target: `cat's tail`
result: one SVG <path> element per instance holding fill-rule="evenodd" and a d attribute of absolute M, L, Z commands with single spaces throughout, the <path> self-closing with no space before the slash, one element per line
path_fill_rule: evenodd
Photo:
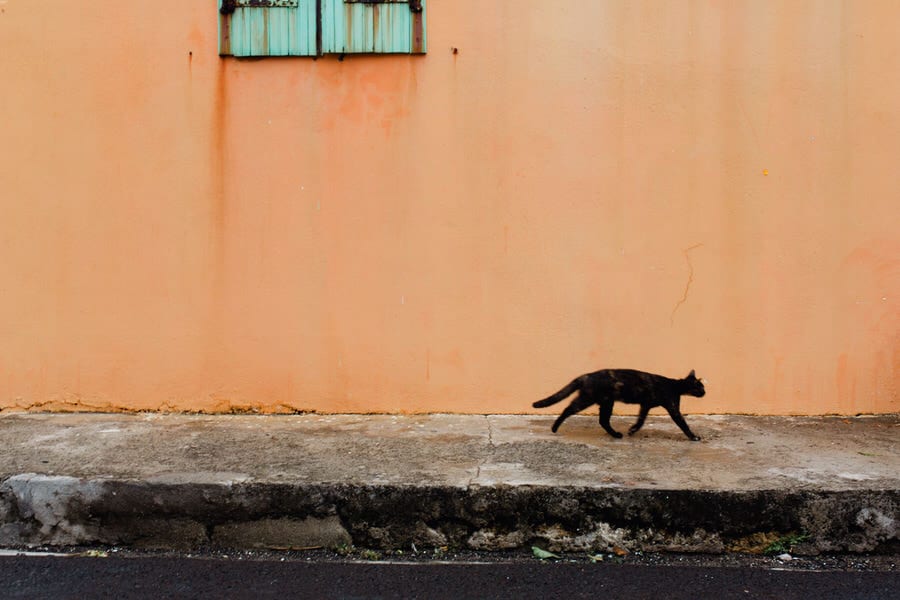
<path fill-rule="evenodd" d="M 533 403 L 533 407 L 540 408 L 552 405 L 563 400 L 575 392 L 581 389 L 581 378 L 578 378 L 556 393 L 546 398 Z"/>

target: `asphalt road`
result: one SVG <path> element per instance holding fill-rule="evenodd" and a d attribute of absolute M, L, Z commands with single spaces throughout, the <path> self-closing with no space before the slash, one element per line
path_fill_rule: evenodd
<path fill-rule="evenodd" d="M 372 598 L 597 598 L 725 599 L 738 598 L 893 600 L 900 597 L 900 572 L 801 571 L 727 567 L 696 567 L 522 562 L 479 564 L 444 563 L 306 562 L 269 560 L 236 561 L 231 559 L 152 557 L 0 557 L 0 598 L 218 598 L 335 598 L 339 599 Z"/>

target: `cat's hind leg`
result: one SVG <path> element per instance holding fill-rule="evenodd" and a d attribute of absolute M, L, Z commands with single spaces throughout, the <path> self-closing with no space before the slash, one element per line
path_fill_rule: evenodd
<path fill-rule="evenodd" d="M 580 395 L 573 399 L 570 403 L 563 411 L 553 424 L 551 429 L 555 434 L 564 420 L 583 409 L 585 407 L 579 402 L 580 398 Z"/>
<path fill-rule="evenodd" d="M 628 432 L 629 435 L 633 435 L 639 431 L 643 425 L 647 416 L 649 411 L 649 407 L 646 408 L 642 405 L 637 421 L 630 428 Z"/>
<path fill-rule="evenodd" d="M 621 438 L 624 436 L 612 428 L 610 424 L 610 420 L 612 415 L 614 402 L 611 398 L 599 403 L 600 408 L 599 413 L 599 424 L 608 434 L 615 438 Z"/>

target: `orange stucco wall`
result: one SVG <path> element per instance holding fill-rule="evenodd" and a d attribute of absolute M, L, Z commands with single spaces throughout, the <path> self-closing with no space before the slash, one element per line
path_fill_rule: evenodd
<path fill-rule="evenodd" d="M 579 373 L 605 367 L 632 367 L 680 377 L 693 368 L 709 380 L 706 398 L 684 400 L 687 412 L 844 413 L 897 411 L 900 350 L 900 88 L 896 1 L 639 1 L 429 0 L 427 56 L 240 60 L 218 57 L 215 1 L 5 0 L 0 10 L 0 408 L 181 410 L 522 412 Z"/>

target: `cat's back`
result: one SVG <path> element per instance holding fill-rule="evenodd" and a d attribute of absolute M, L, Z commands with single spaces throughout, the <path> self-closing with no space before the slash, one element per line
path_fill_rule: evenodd
<path fill-rule="evenodd" d="M 632 369 L 622 369 L 614 368 L 612 369 L 603 369 L 581 376 L 585 381 L 595 385 L 612 385 L 618 387 L 628 387 L 641 388 L 657 385 L 667 380 L 665 377 L 648 372 Z"/>

